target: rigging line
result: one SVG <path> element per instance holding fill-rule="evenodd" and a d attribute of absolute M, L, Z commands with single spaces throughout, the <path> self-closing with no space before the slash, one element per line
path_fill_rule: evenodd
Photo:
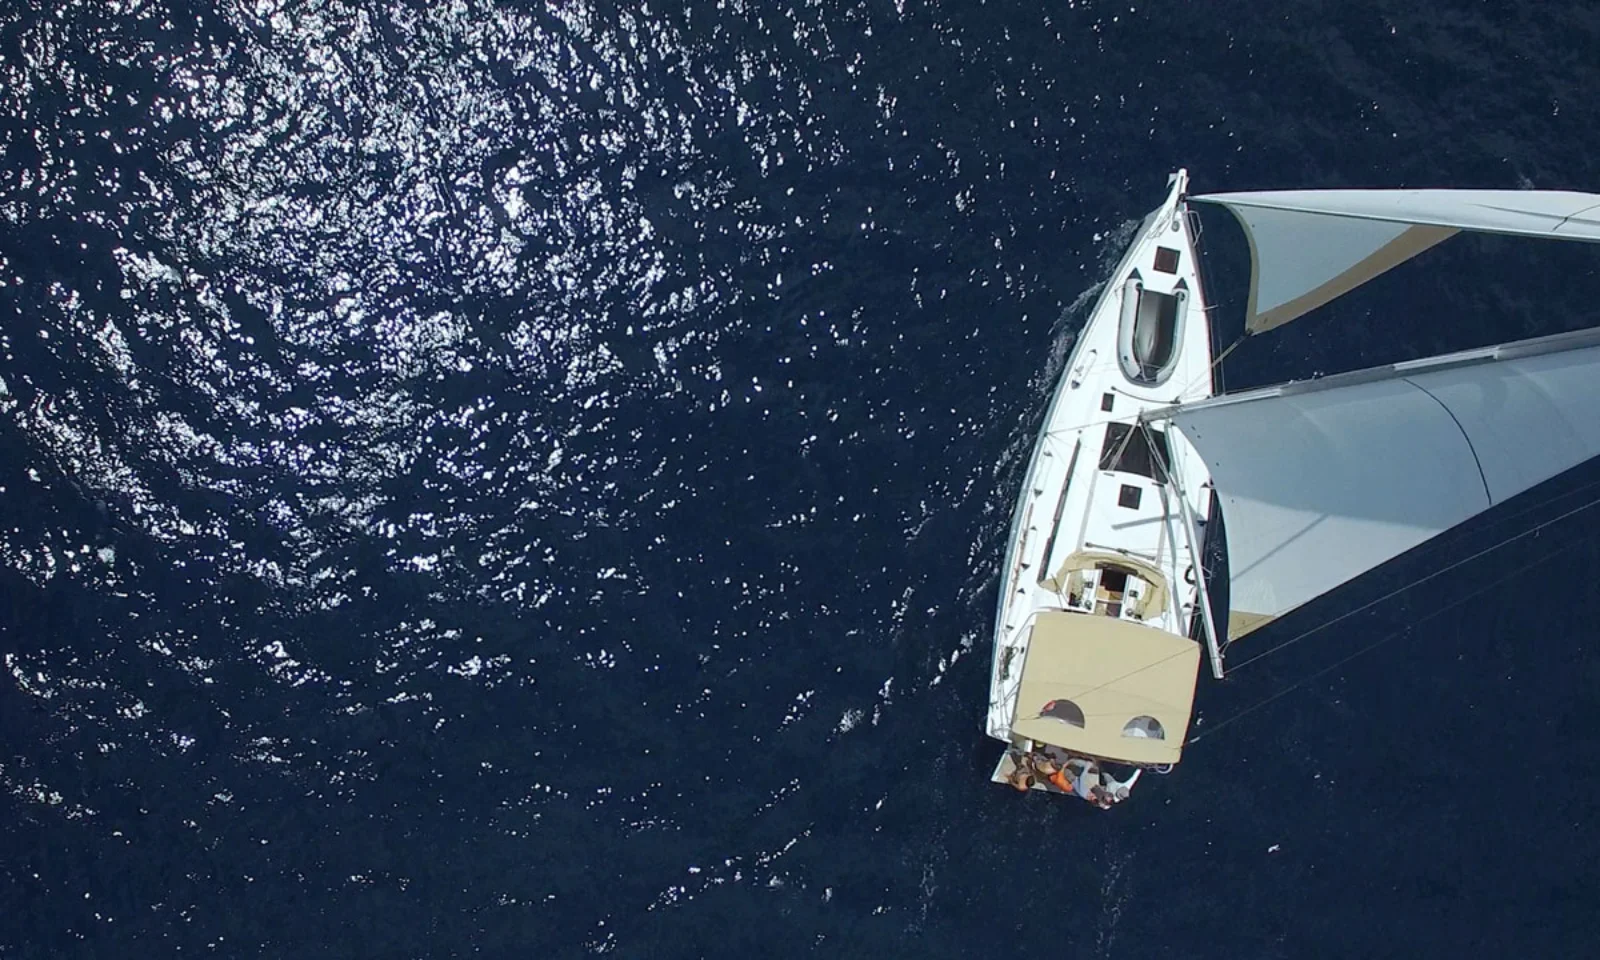
<path fill-rule="evenodd" d="M 1527 565 L 1507 573 L 1483 587 L 1435 609 L 1402 628 L 1396 630 L 1305 677 L 1286 688 L 1256 703 L 1187 739 L 1184 746 L 1191 745 L 1251 713 L 1265 707 L 1311 682 L 1390 641 L 1411 631 L 1418 625 L 1471 600 L 1513 578 L 1527 572 L 1529 568 L 1546 562 L 1581 542 L 1578 537 Z"/>
<path fill-rule="evenodd" d="M 1127 422 L 1112 416 L 1107 416 L 1089 421 L 1054 429 L 1046 430 L 1045 435 L 1054 439 L 1064 434 L 1091 429 L 1091 428 L 1117 422 Z"/>
<path fill-rule="evenodd" d="M 1208 366 L 1205 372 L 1197 375 L 1187 383 L 1179 393 L 1175 403 L 1181 404 L 1184 397 L 1202 377 L 1211 378 L 1214 372 L 1227 357 L 1251 335 L 1248 331 L 1242 334 L 1220 353 Z M 1207 311 L 1215 308 L 1206 307 Z"/>
<path fill-rule="evenodd" d="M 1234 672 L 1271 654 L 1283 649 L 1348 618 L 1365 611 L 1376 605 L 1430 581 L 1520 539 L 1537 534 L 1545 528 L 1600 504 L 1600 498 L 1596 498 L 1520 533 L 1515 534 L 1412 582 L 1403 585 L 1338 616 L 1317 625 L 1232 667 Z"/>
<path fill-rule="evenodd" d="M 1067 433 L 1084 430 L 1113 423 L 1129 423 L 1126 416 L 1107 415 L 1080 423 L 1052 429 L 1048 428 L 1048 422 L 1043 429 L 1044 436 L 1055 438 Z M 1138 403 L 1147 403 L 1145 399 L 1121 389 L 1113 384 L 1104 391 L 1126 397 Z"/>
<path fill-rule="evenodd" d="M 1458 533 L 1447 538 L 1442 534 L 1437 543 L 1441 546 L 1471 536 L 1481 534 L 1515 520 L 1544 509 L 1555 503 L 1600 486 L 1600 478 L 1585 483 L 1566 492 L 1555 494 L 1514 513 L 1507 514 L 1484 523 L 1481 528 L 1465 533 Z"/>
<path fill-rule="evenodd" d="M 1107 459 L 1102 455 L 1100 470 L 1116 470 L 1120 468 L 1121 459 L 1137 430 L 1129 429 L 1124 435 L 1113 456 Z M 1135 421 L 1141 429 L 1145 424 L 1141 421 Z"/>
<path fill-rule="evenodd" d="M 1554 494 L 1503 517 L 1495 517 L 1469 530 L 1447 530 L 1429 543 L 1439 550 L 1445 550 L 1459 542 L 1471 542 L 1475 538 L 1483 538 L 1490 533 L 1531 514 L 1535 514 L 1582 493 L 1588 493 L 1600 485 L 1600 480 L 1591 480 L 1562 493 Z"/>
<path fill-rule="evenodd" d="M 1252 335 L 1247 332 L 1242 334 L 1213 360 L 1204 374 L 1198 375 L 1176 394 L 1172 404 L 1182 404 L 1185 396 L 1201 376 L 1208 376 L 1240 345 Z M 1103 424 L 1127 421 L 1114 417 L 1105 417 L 1080 424 L 1046 431 L 1046 435 L 1051 436 L 1070 431 L 1086 429 Z M 1149 403 L 1147 399 L 1128 392 L 1113 384 L 1109 388 L 1110 392 L 1126 397 L 1140 403 Z M 1097 364 L 1086 369 L 1084 380 L 1092 372 L 1111 367 L 1115 361 L 1108 361 L 1102 364 Z M 1072 372 L 1068 371 L 1062 376 L 1070 376 Z"/>
<path fill-rule="evenodd" d="M 1600 487 L 1600 478 L 1585 483 L 1570 490 L 1553 495 L 1533 503 L 1516 512 L 1497 517 L 1470 531 L 1447 531 L 1432 542 L 1435 548 L 1442 550 L 1459 541 L 1482 535 L 1517 520 L 1546 509 L 1557 503 Z M 1226 653 L 1237 640 L 1230 640 L 1222 645 L 1222 652 Z M 1512 541 L 1508 539 L 1488 549 L 1492 550 Z M 1583 505 L 1579 510 L 1592 506 L 1591 502 Z M 1204 575 L 1210 577 L 1211 571 L 1207 568 Z M 1262 657 L 1278 648 L 1261 653 Z M 1251 662 L 1247 660 L 1237 666 Z M 1378 602 L 1387 598 L 1379 598 Z"/>
<path fill-rule="evenodd" d="M 1080 699 L 1140 673 L 1160 666 L 1172 660 L 1190 655 L 1190 650 L 1182 649 L 1116 677 L 1109 679 L 1075 694 L 1073 699 Z M 1038 714 L 1024 719 L 1041 719 L 1043 715 Z M 1079 614 L 1086 616 L 1095 616 L 1092 614 Z M 1020 684 L 1018 691 L 1020 697 Z"/>
<path fill-rule="evenodd" d="M 1111 678 L 1076 694 L 1077 699 L 1099 691 L 1137 674 L 1160 666 L 1172 660 L 1190 655 L 1190 651 L 1186 648 L 1176 651 L 1155 661 L 1135 668 L 1119 676 Z M 1022 719 L 1042 719 L 1041 714 Z M 1082 616 L 1098 616 L 1094 614 L 1078 614 Z M 1017 689 L 1020 698 L 1020 682 Z M 1037 612 L 1033 618 L 1037 619 Z M 1032 642 L 1030 638 L 1030 647 Z"/>

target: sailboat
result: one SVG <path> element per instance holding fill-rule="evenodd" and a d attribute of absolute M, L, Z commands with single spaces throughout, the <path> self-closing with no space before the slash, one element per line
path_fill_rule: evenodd
<path fill-rule="evenodd" d="M 1144 220 L 1100 295 L 1056 385 L 1013 514 L 997 609 L 986 733 L 1007 746 L 991 778 L 1019 789 L 1071 794 L 1106 809 L 1128 798 L 1141 775 L 1171 770 L 1188 740 L 1201 661 L 1221 680 L 1228 646 L 1323 594 L 1600 453 L 1600 327 L 1229 394 L 1217 391 L 1219 362 L 1202 275 L 1198 203 L 1231 211 L 1250 243 L 1251 275 L 1244 336 L 1272 332 L 1462 231 L 1600 243 L 1600 194 L 1531 190 L 1305 190 L 1189 195 L 1186 170 L 1169 178 L 1167 199 Z M 1224 523 L 1228 610 L 1215 612 L 1202 553 L 1217 510 Z"/>

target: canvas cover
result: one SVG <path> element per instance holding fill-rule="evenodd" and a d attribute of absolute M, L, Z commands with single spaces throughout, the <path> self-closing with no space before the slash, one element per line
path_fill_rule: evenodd
<path fill-rule="evenodd" d="M 1023 665 L 1012 733 L 1077 753 L 1125 763 L 1158 764 L 1178 762 L 1189 727 L 1201 648 L 1192 640 L 1131 621 L 1081 613 L 1048 610 L 1037 615 Z M 1149 736 L 1148 718 L 1157 722 L 1161 738 Z"/>

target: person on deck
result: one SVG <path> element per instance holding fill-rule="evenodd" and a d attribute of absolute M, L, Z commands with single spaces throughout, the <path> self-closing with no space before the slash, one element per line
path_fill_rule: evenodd
<path fill-rule="evenodd" d="M 1035 781 L 1036 772 L 1033 766 L 1031 756 L 1026 754 L 1014 753 L 1012 757 L 1014 768 L 1008 779 L 1009 783 L 1020 792 L 1025 792 L 1031 789 Z"/>
<path fill-rule="evenodd" d="M 1081 768 L 1074 781 L 1075 792 L 1080 796 L 1089 800 L 1092 796 L 1091 790 L 1099 789 L 1099 770 L 1096 764 L 1092 761 L 1085 759 Z"/>

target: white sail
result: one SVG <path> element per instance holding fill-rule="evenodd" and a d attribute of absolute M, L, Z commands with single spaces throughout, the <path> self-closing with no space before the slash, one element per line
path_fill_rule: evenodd
<path fill-rule="evenodd" d="M 1190 198 L 1224 205 L 1237 217 L 1250 242 L 1253 271 L 1245 327 L 1254 334 L 1286 323 L 1395 267 L 1461 230 L 1600 242 L 1600 195 L 1560 191 L 1434 190 L 1314 190 L 1212 194 Z"/>
<path fill-rule="evenodd" d="M 1240 636 L 1491 507 L 1600 453 L 1600 328 L 1237 394 L 1148 414 L 1146 419 L 1170 419 L 1204 457 L 1222 505 L 1230 569 L 1230 637 Z"/>

